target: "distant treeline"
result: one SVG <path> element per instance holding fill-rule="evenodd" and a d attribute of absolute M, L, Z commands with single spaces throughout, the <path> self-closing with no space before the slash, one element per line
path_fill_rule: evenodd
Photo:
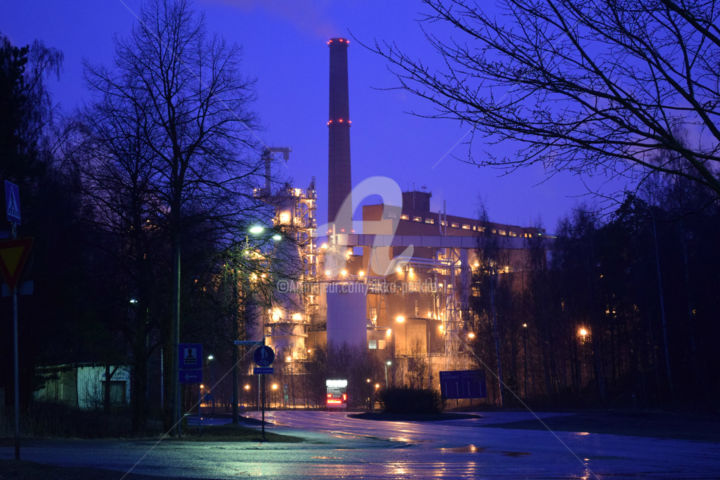
<path fill-rule="evenodd" d="M 713 192 L 681 179 L 648 182 L 639 192 L 627 193 L 614 213 L 601 217 L 582 207 L 575 210 L 557 226 L 557 239 L 532 238 L 530 260 L 524 273 L 524 289 L 511 289 L 511 275 L 497 275 L 492 266 L 500 260 L 491 245 L 483 249 L 484 265 L 473 278 L 476 293 L 472 309 L 479 334 L 474 346 L 479 364 L 500 375 L 505 386 L 500 397 L 498 378 L 491 374 L 487 377 L 494 401 L 509 405 L 528 404 L 549 407 L 574 406 L 662 407 L 717 409 L 720 387 L 717 382 L 720 305 L 720 206 Z"/>

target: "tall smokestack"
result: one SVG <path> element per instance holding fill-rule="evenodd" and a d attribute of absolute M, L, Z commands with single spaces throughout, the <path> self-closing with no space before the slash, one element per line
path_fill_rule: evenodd
<path fill-rule="evenodd" d="M 352 212 L 343 214 L 342 218 L 337 218 L 341 206 L 346 199 L 350 200 L 351 188 L 350 131 L 348 81 L 348 65 L 347 56 L 348 40 L 343 38 L 333 38 L 328 41 L 330 52 L 329 105 L 329 153 L 328 157 L 329 165 L 328 190 L 328 222 L 335 222 L 336 233 L 350 233 L 352 225 Z"/>

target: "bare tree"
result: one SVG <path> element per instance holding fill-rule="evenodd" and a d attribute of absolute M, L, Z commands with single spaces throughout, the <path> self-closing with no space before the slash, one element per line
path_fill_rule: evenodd
<path fill-rule="evenodd" d="M 153 166 L 152 194 L 159 202 L 158 218 L 166 226 L 172 247 L 172 317 L 165 322 L 163 330 L 168 372 L 176 372 L 181 310 L 181 254 L 188 229 L 221 229 L 228 237 L 232 236 L 239 217 L 251 201 L 251 184 L 258 167 L 258 155 L 242 156 L 252 145 L 250 134 L 254 118 L 247 108 L 252 96 L 252 82 L 241 75 L 239 69 L 239 48 L 206 33 L 203 18 L 192 11 L 185 0 L 152 0 L 141 11 L 137 24 L 129 38 L 117 41 L 114 69 L 87 66 L 87 77 L 91 88 L 103 98 L 129 105 L 133 111 L 140 113 L 136 129 L 131 135 L 142 143 Z M 176 375 L 169 373 L 168 380 L 168 424 L 172 426 L 180 417 L 180 398 Z"/>
<path fill-rule="evenodd" d="M 720 54 L 719 4 L 714 0 L 500 0 L 500 17 L 493 17 L 488 6 L 468 0 L 424 0 L 430 11 L 426 19 L 428 41 L 439 55 L 438 67 L 430 67 L 432 60 L 411 58 L 394 45 L 376 43 L 373 49 L 390 61 L 403 87 L 432 103 L 437 109 L 431 117 L 457 119 L 469 125 L 486 143 L 509 141 L 519 148 L 506 156 L 470 160 L 476 164 L 511 168 L 542 162 L 550 172 L 564 170 L 580 173 L 600 172 L 640 179 L 650 170 L 687 178 L 720 194 L 720 127 L 718 123 L 720 96 L 717 86 L 720 79 L 717 59 Z M 455 36 L 448 38 L 434 32 L 432 22 L 450 27 Z M 682 142 L 683 134 L 691 135 L 692 145 Z M 663 150 L 670 153 L 662 158 L 656 153 Z"/>

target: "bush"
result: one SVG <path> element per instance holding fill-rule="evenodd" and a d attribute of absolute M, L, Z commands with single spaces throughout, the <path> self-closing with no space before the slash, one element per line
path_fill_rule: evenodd
<path fill-rule="evenodd" d="M 406 387 L 392 387 L 384 390 L 380 392 L 380 400 L 386 413 L 411 413 L 426 414 L 441 413 L 443 406 L 442 399 L 437 391 L 430 389 L 426 389 Z"/>

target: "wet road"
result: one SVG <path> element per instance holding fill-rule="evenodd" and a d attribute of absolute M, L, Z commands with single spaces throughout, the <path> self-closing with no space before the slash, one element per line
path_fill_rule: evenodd
<path fill-rule="evenodd" d="M 308 441 L 297 444 L 278 444 L 191 442 L 111 441 L 65 441 L 36 443 L 24 449 L 24 457 L 29 460 L 59 465 L 83 465 L 116 470 L 118 479 L 134 464 L 136 473 L 201 478 L 250 478 L 281 479 L 348 478 L 415 478 L 540 479 L 629 479 L 648 478 L 681 479 L 720 478 L 720 444 L 581 433 L 511 430 L 481 427 L 482 424 L 527 419 L 529 413 L 483 413 L 483 418 L 422 423 L 369 421 L 349 418 L 342 412 L 279 411 L 267 413 L 267 419 L 276 423 L 272 431 L 304 436 Z M 11 448 L 0 448 L 0 458 L 11 458 Z"/>

